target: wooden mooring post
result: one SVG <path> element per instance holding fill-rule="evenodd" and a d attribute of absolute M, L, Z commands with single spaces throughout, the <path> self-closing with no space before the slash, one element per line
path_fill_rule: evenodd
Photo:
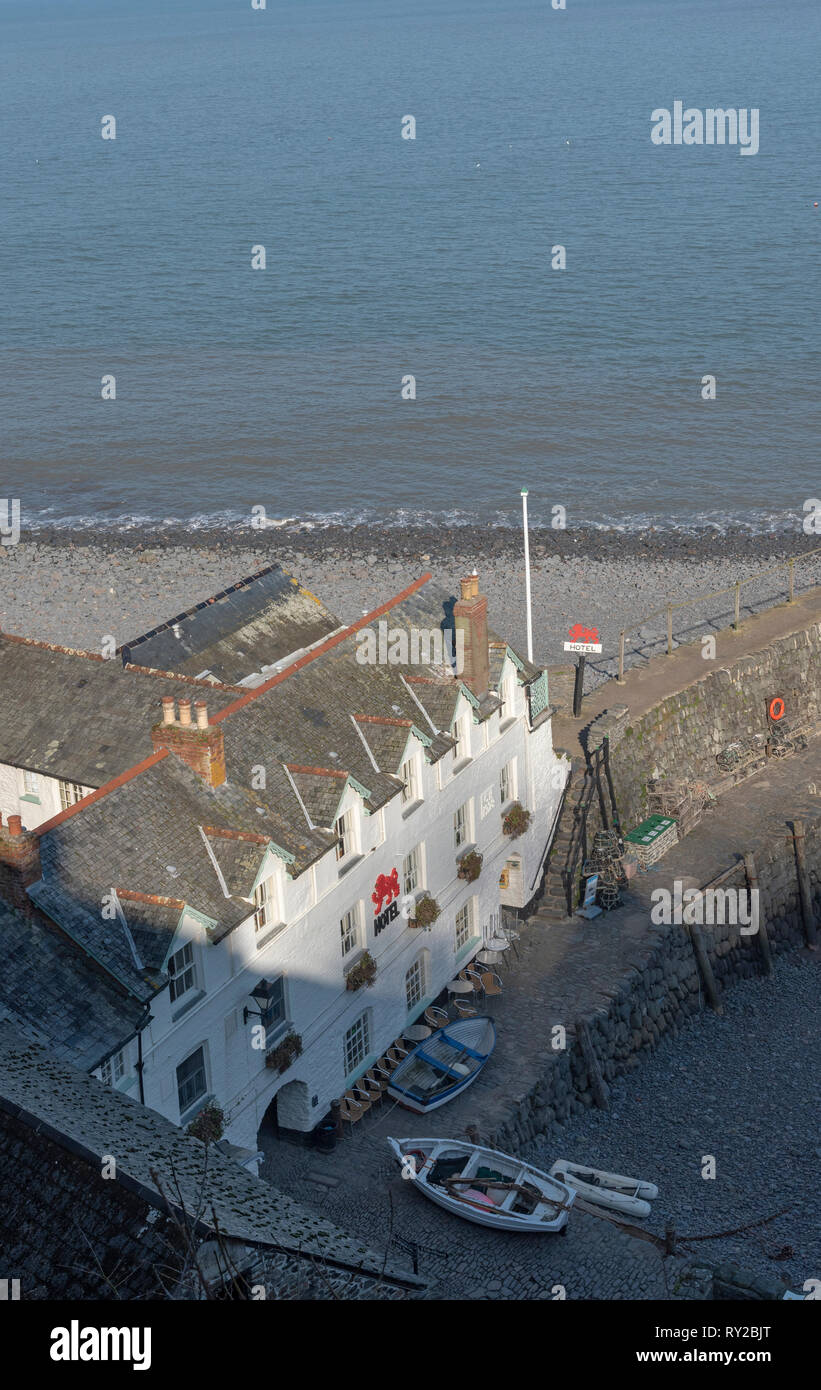
<path fill-rule="evenodd" d="M 720 1002 L 717 985 L 704 941 L 698 925 L 690 922 L 687 927 L 702 980 L 708 1002 L 715 1013 L 719 1016 L 723 1016 L 723 1007 Z"/>
<path fill-rule="evenodd" d="M 574 1025 L 575 1032 L 583 1058 L 589 1074 L 594 1101 L 598 1108 L 609 1108 L 609 1088 L 603 1077 L 595 1052 L 587 1022 L 582 1018 L 577 1018 Z"/>
<path fill-rule="evenodd" d="M 761 909 L 761 904 L 757 871 L 754 853 L 749 852 L 744 854 L 744 862 L 751 907 L 752 911 L 752 894 L 758 894 L 758 931 L 759 945 L 765 972 L 770 977 L 773 973 L 773 962 L 767 928 Z"/>
<path fill-rule="evenodd" d="M 792 822 L 801 913 L 806 942 L 810 949 L 816 949 L 817 936 L 811 892 L 809 872 L 806 863 L 803 821 L 796 820 Z"/>

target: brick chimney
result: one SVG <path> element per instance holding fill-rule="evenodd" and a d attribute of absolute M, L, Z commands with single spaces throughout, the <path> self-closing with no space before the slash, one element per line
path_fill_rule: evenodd
<path fill-rule="evenodd" d="M 461 579 L 461 598 L 455 603 L 453 611 L 456 630 L 463 632 L 464 648 L 464 668 L 461 678 L 477 698 L 487 693 L 489 682 L 489 657 L 487 615 L 487 598 L 478 591 L 478 575 L 475 570 L 471 576 Z"/>
<path fill-rule="evenodd" d="M 155 751 L 161 748 L 168 749 L 201 777 L 212 788 L 226 783 L 224 739 L 222 728 L 209 725 L 206 702 L 200 700 L 195 703 L 195 724 L 191 718 L 191 700 L 180 699 L 178 718 L 173 697 L 168 696 L 162 699 L 163 718 L 151 728 L 152 741 Z"/>
<path fill-rule="evenodd" d="M 39 838 L 35 833 L 23 829 L 20 815 L 10 815 L 5 826 L 0 816 L 0 899 L 28 913 L 34 908 L 25 888 L 41 878 L 40 845 Z"/>

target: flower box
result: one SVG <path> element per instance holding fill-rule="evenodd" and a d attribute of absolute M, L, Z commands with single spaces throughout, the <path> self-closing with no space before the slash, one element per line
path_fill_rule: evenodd
<path fill-rule="evenodd" d="M 374 982 L 377 971 L 376 962 L 367 950 L 362 955 L 348 972 L 345 977 L 347 990 L 354 991 L 364 986 L 371 987 Z"/>
<path fill-rule="evenodd" d="M 273 1049 L 266 1056 L 266 1067 L 276 1070 L 282 1075 L 290 1066 L 301 1054 L 303 1049 L 301 1036 L 291 1032 Z"/>

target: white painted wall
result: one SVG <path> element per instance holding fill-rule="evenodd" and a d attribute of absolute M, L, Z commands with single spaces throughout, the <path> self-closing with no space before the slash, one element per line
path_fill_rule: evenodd
<path fill-rule="evenodd" d="M 62 808 L 59 789 L 59 780 L 40 772 L 36 773 L 37 789 L 35 794 L 27 792 L 23 769 L 0 763 L 0 811 L 5 822 L 9 815 L 20 814 L 24 829 L 33 830 L 61 812 Z M 91 788 L 83 787 L 83 794 L 90 792 Z"/>
<path fill-rule="evenodd" d="M 526 725 L 524 693 L 517 685 L 515 714 L 502 728 L 497 714 L 484 727 L 469 721 L 470 759 L 455 766 L 451 753 L 431 767 L 417 739 L 423 802 L 414 808 L 403 807 L 399 795 L 378 815 L 366 815 L 361 797 L 349 786 L 340 809 L 358 808 L 360 853 L 339 865 L 332 850 L 311 870 L 292 881 L 279 858 L 271 857 L 288 926 L 259 948 L 252 915 L 218 946 L 209 944 L 203 924 L 186 914 L 172 949 L 189 939 L 194 943 L 202 995 L 182 1000 L 173 1015 L 167 990 L 153 1003 L 153 1019 L 143 1038 L 145 1102 L 178 1123 L 187 1121 L 177 1107 L 176 1066 L 200 1045 L 205 1048 L 209 1090 L 228 1117 L 227 1139 L 254 1149 L 258 1127 L 277 1090 L 284 1091 L 279 1123 L 307 1131 L 314 1127 L 353 1078 L 345 1075 L 343 1040 L 347 1028 L 367 1010 L 372 1047 L 359 1072 L 371 1064 L 480 948 L 482 932 L 500 906 L 499 876 L 512 849 L 521 859 L 525 898 L 529 898 L 567 773 L 567 764 L 554 756 L 549 719 L 531 733 Z M 375 938 L 371 895 L 377 875 L 398 868 L 401 881 L 403 856 L 423 844 L 424 885 L 438 901 L 442 914 L 429 931 L 411 928 L 401 915 Z M 282 973 L 287 981 L 288 1018 L 303 1041 L 303 1054 L 282 1076 L 264 1066 L 264 1052 L 252 1046 L 254 1019 L 244 1025 L 241 1014 L 258 979 L 273 979 Z M 341 945 L 340 918 L 355 903 L 361 904 L 362 943 L 378 963 L 375 984 L 353 992 L 346 990 Z M 502 766 L 516 759 L 518 800 L 534 814 L 528 833 L 511 843 L 502 833 L 499 782 Z M 470 885 L 457 878 L 457 853 L 453 845 L 453 814 L 465 801 L 471 805 L 474 845 L 484 857 L 480 879 Z M 421 952 L 426 955 L 427 983 L 424 1000 L 408 1012 L 405 994 L 406 971 Z M 470 898 L 476 939 L 457 955 L 455 943 L 455 913 Z M 456 715 L 472 711 L 463 697 Z"/>

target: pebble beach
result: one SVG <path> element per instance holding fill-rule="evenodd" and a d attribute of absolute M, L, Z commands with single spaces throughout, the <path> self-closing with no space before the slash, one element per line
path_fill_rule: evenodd
<path fill-rule="evenodd" d="M 46 641 L 97 651 L 106 635 L 122 644 L 266 565 L 279 562 L 344 622 L 355 621 L 426 572 L 458 594 L 458 579 L 475 568 L 489 600 L 490 625 L 522 652 L 526 651 L 524 560 L 521 532 L 509 529 L 465 526 L 449 530 L 422 527 L 375 532 L 366 527 L 255 531 L 130 531 L 120 534 L 58 531 L 21 537 L 16 545 L 0 546 L 0 629 Z M 667 603 L 712 594 L 796 554 L 795 592 L 821 581 L 821 549 L 815 536 L 784 534 L 582 531 L 533 530 L 531 537 L 534 660 L 548 665 L 565 664 L 574 659 L 562 650 L 570 626 L 578 621 L 598 628 L 604 653 L 588 660 L 586 690 L 613 674 L 621 627 L 631 627 L 627 665 L 661 650 L 666 628 L 665 613 L 647 617 Z M 674 612 L 675 641 L 689 642 L 732 621 L 734 597 L 732 591 Z M 786 598 L 787 572 L 784 568 L 742 587 L 742 615 Z"/>

